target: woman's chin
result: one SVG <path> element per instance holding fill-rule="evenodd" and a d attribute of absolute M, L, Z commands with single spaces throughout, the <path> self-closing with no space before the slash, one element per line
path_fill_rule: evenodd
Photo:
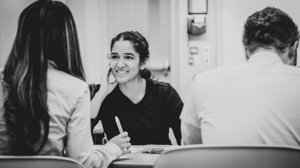
<path fill-rule="evenodd" d="M 125 79 L 118 79 L 117 77 L 116 81 L 120 84 L 123 84 L 127 82 L 127 80 Z"/>

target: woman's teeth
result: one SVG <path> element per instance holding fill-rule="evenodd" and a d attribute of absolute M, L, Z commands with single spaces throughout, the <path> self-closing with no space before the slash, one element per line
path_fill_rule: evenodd
<path fill-rule="evenodd" d="M 118 72 L 116 73 L 123 74 L 127 73 L 127 71 L 116 71 Z"/>

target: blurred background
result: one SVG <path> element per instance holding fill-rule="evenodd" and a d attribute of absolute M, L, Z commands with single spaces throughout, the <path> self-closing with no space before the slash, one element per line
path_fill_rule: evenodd
<path fill-rule="evenodd" d="M 296 24 L 300 26 L 300 15 L 299 13 L 300 1 L 292 0 L 177 0 L 60 0 L 68 6 L 73 14 L 77 25 L 82 57 L 88 83 L 99 83 L 104 68 L 109 64 L 106 56 L 109 51 L 110 43 L 111 39 L 119 33 L 123 31 L 131 30 L 138 31 L 144 35 L 148 41 L 150 46 L 150 62 L 149 69 L 155 73 L 157 79 L 161 81 L 169 82 L 178 92 L 184 101 L 190 85 L 195 74 L 222 66 L 227 66 L 246 62 L 242 43 L 242 36 L 243 24 L 249 15 L 268 6 L 276 7 L 281 9 L 291 16 Z M 0 66 L 3 67 L 10 52 L 17 28 L 17 22 L 20 12 L 35 0 L 0 0 Z"/>

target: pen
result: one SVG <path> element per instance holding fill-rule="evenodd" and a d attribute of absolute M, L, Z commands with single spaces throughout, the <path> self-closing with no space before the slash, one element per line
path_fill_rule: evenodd
<path fill-rule="evenodd" d="M 118 127 L 120 133 L 123 133 L 123 130 L 119 119 L 116 115 L 115 117 L 115 120 Z M 129 149 L 127 148 L 126 148 L 127 150 Z"/>
<path fill-rule="evenodd" d="M 115 115 L 115 120 L 118 127 L 120 133 L 123 133 L 123 130 L 120 122 L 118 117 L 116 116 Z"/>

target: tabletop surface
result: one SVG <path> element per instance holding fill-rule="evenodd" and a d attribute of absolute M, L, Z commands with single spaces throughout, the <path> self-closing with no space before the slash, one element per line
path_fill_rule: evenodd
<path fill-rule="evenodd" d="M 113 162 L 109 167 L 110 168 L 129 168 L 133 167 L 148 168 L 153 167 L 157 159 L 161 154 L 154 154 L 136 153 L 132 153 L 123 156 L 119 159 Z"/>
<path fill-rule="evenodd" d="M 136 167 L 145 168 L 152 168 L 158 158 L 161 154 L 157 154 L 143 153 L 140 151 L 144 151 L 150 148 L 163 148 L 164 150 L 168 150 L 173 149 L 178 147 L 179 146 L 161 145 L 134 145 L 130 148 L 132 152 L 132 153 L 121 156 L 122 157 L 112 162 L 109 168 L 132 168 Z"/>

